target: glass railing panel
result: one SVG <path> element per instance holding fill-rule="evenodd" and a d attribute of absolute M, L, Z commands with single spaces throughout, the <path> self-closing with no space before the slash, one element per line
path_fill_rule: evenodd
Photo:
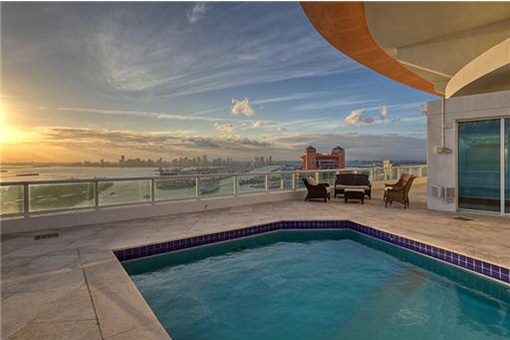
<path fill-rule="evenodd" d="M 99 182 L 99 206 L 106 206 L 139 203 L 151 202 L 151 187 L 149 178 L 143 180 L 126 180 L 104 181 Z"/>
<path fill-rule="evenodd" d="M 261 192 L 265 191 L 265 175 L 239 175 L 238 178 L 238 194 L 242 194 L 251 193 Z"/>
<path fill-rule="evenodd" d="M 30 212 L 58 210 L 81 208 L 94 207 L 95 205 L 95 186 L 93 182 L 80 182 L 76 183 L 60 183 L 38 184 L 29 184 L 29 208 Z"/>
<path fill-rule="evenodd" d="M 292 182 L 293 177 L 292 173 L 281 173 L 280 176 L 280 190 L 291 190 L 293 189 Z M 274 175 L 270 175 L 273 176 L 277 176 L 276 174 Z"/>
<path fill-rule="evenodd" d="M 394 180 L 392 181 L 398 180 L 400 176 L 402 173 L 400 169 L 395 167 L 393 168 L 392 168 L 390 172 L 390 176 L 389 180 Z"/>
<path fill-rule="evenodd" d="M 295 177 L 296 181 L 295 185 L 296 189 L 301 189 L 306 188 L 303 181 L 304 178 L 308 178 L 311 177 L 315 179 L 315 173 L 309 172 L 310 173 L 304 172 L 297 172 Z"/>
<path fill-rule="evenodd" d="M 292 175 L 290 174 L 279 173 L 275 173 L 273 174 L 269 174 L 268 177 L 269 190 L 274 192 L 275 191 L 289 190 L 292 189 Z"/>
<path fill-rule="evenodd" d="M 413 167 L 411 168 L 410 169 L 410 173 L 417 177 L 421 177 L 421 168 L 419 167 Z"/>
<path fill-rule="evenodd" d="M 389 177 L 389 171 L 383 168 L 374 168 L 373 171 L 373 175 L 372 182 L 383 181 L 387 180 Z"/>
<path fill-rule="evenodd" d="M 399 171 L 398 174 L 394 175 L 397 177 L 395 177 L 396 179 L 400 177 L 401 175 L 406 174 L 412 174 L 412 170 L 408 167 L 399 167 Z"/>
<path fill-rule="evenodd" d="M 428 168 L 427 166 L 423 166 L 422 169 L 422 177 L 427 177 L 427 172 Z"/>
<path fill-rule="evenodd" d="M 2 215 L 13 214 L 19 214 L 23 213 L 24 194 L 23 185 L 8 185 L 4 186 L 0 186 L 0 201 L 1 203 L 0 208 L 0 212 Z"/>
<path fill-rule="evenodd" d="M 327 172 L 319 172 L 319 183 L 327 183 L 333 186 L 336 180 L 336 171 L 329 171 Z"/>
<path fill-rule="evenodd" d="M 172 179 L 168 178 L 162 179 L 155 179 L 154 189 L 155 191 L 155 201 L 176 200 L 180 200 L 191 199 L 195 198 L 196 194 L 196 182 L 195 178 L 176 178 Z"/>
<path fill-rule="evenodd" d="M 234 175 L 226 175 L 224 176 L 201 176 L 199 182 L 200 183 L 199 188 L 200 197 L 205 198 L 209 197 L 222 196 L 234 196 Z"/>
<path fill-rule="evenodd" d="M 370 176 L 371 172 L 371 168 L 364 168 L 362 169 L 357 169 L 355 173 L 359 174 L 363 174 L 369 176 Z"/>

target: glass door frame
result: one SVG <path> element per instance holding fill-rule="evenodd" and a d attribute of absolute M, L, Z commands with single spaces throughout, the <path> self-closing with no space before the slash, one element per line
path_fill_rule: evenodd
<path fill-rule="evenodd" d="M 505 171 L 510 171 L 506 166 L 507 160 L 505 156 L 510 157 L 510 150 L 508 150 L 508 155 L 505 155 L 505 132 L 506 119 L 510 120 L 509 116 L 499 116 L 495 117 L 471 118 L 459 119 L 455 121 L 455 143 L 456 147 L 455 158 L 455 173 L 456 183 L 455 194 L 456 210 L 459 211 L 481 212 L 489 214 L 496 214 L 510 216 L 510 212 L 506 213 L 506 187 L 510 185 L 510 184 L 507 180 Z M 495 211 L 477 210 L 473 209 L 459 208 L 459 151 L 459 124 L 461 123 L 481 121 L 486 121 L 488 120 L 499 120 L 500 128 L 500 209 L 499 213 Z"/>
<path fill-rule="evenodd" d="M 506 158 L 510 156 L 510 149 L 505 154 L 505 148 L 507 144 L 510 148 L 510 140 L 506 141 L 506 125 L 508 120 L 510 123 L 510 116 L 505 117 L 501 117 L 501 122 L 500 131 L 501 135 L 500 146 L 500 156 L 501 162 L 500 166 L 501 178 L 501 214 L 510 216 L 510 210 L 507 214 L 506 209 L 506 205 L 507 197 L 506 195 L 507 189 L 510 185 L 510 181 L 507 181 L 508 178 L 507 173 L 510 169 L 507 169 L 507 165 L 510 161 Z M 509 140 L 510 138 L 510 132 L 509 134 Z"/>

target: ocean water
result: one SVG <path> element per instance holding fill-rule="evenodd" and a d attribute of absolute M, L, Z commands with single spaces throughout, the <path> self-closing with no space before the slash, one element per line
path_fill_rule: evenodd
<path fill-rule="evenodd" d="M 174 340 L 272 340 L 396 340 L 400 339 L 441 340 L 452 339 L 475 340 L 510 339 L 510 287 L 493 283 L 444 264 L 350 231 L 294 232 L 279 232 L 125 263 L 124 266 L 164 327 Z"/>
<path fill-rule="evenodd" d="M 2 182 L 17 181 L 46 180 L 55 180 L 77 178 L 84 179 L 98 177 L 98 178 L 107 177 L 134 177 L 155 176 L 159 175 L 158 168 L 151 168 L 147 167 L 133 168 L 98 167 L 85 167 L 63 166 L 15 166 L 1 165 L 0 179 Z M 29 176 L 20 176 L 18 175 L 33 174 Z"/>

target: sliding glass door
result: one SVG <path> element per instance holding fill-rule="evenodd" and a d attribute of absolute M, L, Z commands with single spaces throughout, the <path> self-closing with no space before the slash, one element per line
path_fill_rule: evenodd
<path fill-rule="evenodd" d="M 459 123 L 458 128 L 458 200 L 459 208 L 492 211 L 501 211 L 501 141 L 500 137 L 501 129 L 501 119 L 496 120 L 473 121 Z"/>

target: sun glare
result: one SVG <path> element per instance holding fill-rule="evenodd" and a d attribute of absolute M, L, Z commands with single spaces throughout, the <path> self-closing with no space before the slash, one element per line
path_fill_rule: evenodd
<path fill-rule="evenodd" d="M 5 113 L 4 109 L 0 107 L 0 145 L 10 145 L 17 144 L 23 141 L 25 136 L 23 132 L 9 124 L 8 124 Z"/>

